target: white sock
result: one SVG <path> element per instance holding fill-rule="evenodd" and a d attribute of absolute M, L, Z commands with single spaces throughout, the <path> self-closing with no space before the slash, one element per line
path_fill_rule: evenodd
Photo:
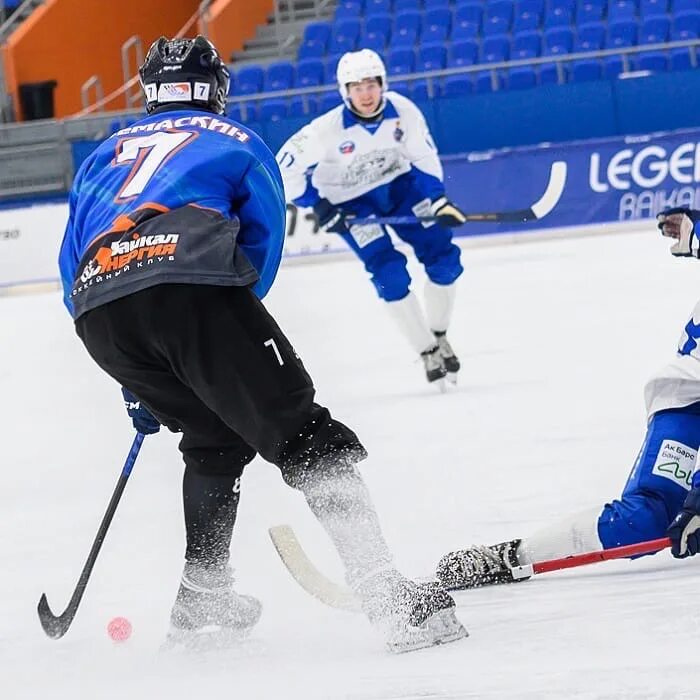
<path fill-rule="evenodd" d="M 431 331 L 438 331 L 442 332 L 447 330 L 452 314 L 456 293 L 456 283 L 452 283 L 448 285 L 440 285 L 435 283 L 428 279 L 426 282 L 424 291 L 426 304 L 427 321 Z"/>
<path fill-rule="evenodd" d="M 597 526 L 602 508 L 599 507 L 582 511 L 537 532 L 522 541 L 517 551 L 518 559 L 521 565 L 530 563 L 562 558 L 569 555 L 602 550 L 603 546 L 599 538 Z"/>
<path fill-rule="evenodd" d="M 420 353 L 436 345 L 436 340 L 428 326 L 416 295 L 410 292 L 407 296 L 400 300 L 387 302 L 388 309 L 399 329 L 416 352 Z"/>

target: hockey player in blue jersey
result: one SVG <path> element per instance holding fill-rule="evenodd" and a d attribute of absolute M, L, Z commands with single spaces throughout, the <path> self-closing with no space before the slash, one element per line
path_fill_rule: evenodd
<path fill-rule="evenodd" d="M 467 634 L 454 615 L 454 603 L 443 588 L 411 582 L 396 570 L 357 464 L 367 454 L 355 434 L 314 401 L 314 384 L 289 342 L 261 302 L 273 282 L 280 262 L 284 234 L 285 202 L 279 169 L 271 152 L 253 132 L 223 116 L 229 83 L 228 70 L 211 43 L 202 37 L 155 41 L 140 69 L 148 116 L 108 138 L 83 162 L 70 193 L 69 219 L 59 258 L 66 304 L 74 319 L 76 331 L 97 364 L 122 385 L 127 408 L 139 433 L 157 433 L 161 424 L 182 435 L 180 447 L 185 464 L 183 494 L 186 540 L 185 564 L 171 617 L 171 641 L 187 643 L 212 627 L 227 640 L 249 630 L 262 614 L 259 600 L 234 591 L 229 555 L 243 468 L 258 454 L 278 466 L 286 484 L 300 491 L 338 549 L 348 579 L 373 624 L 384 631 L 387 644 L 398 652 L 458 639 Z"/>
<path fill-rule="evenodd" d="M 446 336 L 451 317 L 456 291 L 456 281 L 462 272 L 459 249 L 453 242 L 450 228 L 465 223 L 464 214 L 446 197 L 441 163 L 423 115 L 411 100 L 388 90 L 386 71 L 382 59 L 373 51 L 364 49 L 344 54 L 338 63 L 337 78 L 343 104 L 316 118 L 287 141 L 277 154 L 288 199 L 300 206 L 313 206 L 321 228 L 340 235 L 363 262 L 380 298 L 387 302 L 387 309 L 414 350 L 422 357 L 428 382 L 441 381 L 445 376 L 454 381 L 461 366 Z M 417 297 L 411 290 L 406 257 L 396 249 L 385 227 L 381 225 L 352 225 L 351 217 L 437 216 L 440 223 L 419 222 L 393 227 L 398 236 L 412 247 L 427 273 L 424 313 Z"/>
<path fill-rule="evenodd" d="M 604 505 L 571 516 L 528 537 L 488 546 L 474 546 L 444 555 L 437 567 L 437 578 L 449 589 L 469 588 L 496 583 L 514 582 L 510 570 L 515 566 L 658 539 L 667 536 L 671 539 L 673 557 L 682 558 L 700 553 L 700 471 L 696 467 L 700 441 L 700 302 L 682 333 L 676 357 L 651 379 L 644 388 L 648 419 L 646 434 L 620 498 Z M 676 257 L 700 258 L 700 247 L 695 229 L 700 217 L 700 211 L 676 207 L 660 214 L 658 226 L 663 235 L 675 239 L 670 251 Z"/>

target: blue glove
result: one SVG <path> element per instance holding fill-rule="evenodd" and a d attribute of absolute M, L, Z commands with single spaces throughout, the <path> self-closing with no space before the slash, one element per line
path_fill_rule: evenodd
<path fill-rule="evenodd" d="M 312 207 L 316 216 L 320 227 L 325 229 L 326 232 L 342 233 L 347 230 L 346 221 L 346 215 L 340 208 L 333 204 L 328 199 L 322 198 Z"/>
<path fill-rule="evenodd" d="M 700 485 L 696 485 L 691 490 L 686 498 L 682 508 L 668 528 L 667 533 L 672 543 L 672 553 L 675 558 L 683 558 L 700 553 Z M 697 475 L 693 482 L 699 481 Z"/>
<path fill-rule="evenodd" d="M 132 421 L 134 428 L 140 433 L 147 435 L 159 432 L 160 428 L 160 424 L 147 408 L 141 404 L 140 400 L 127 389 L 122 387 L 121 391 L 124 399 L 124 404 L 128 414 Z"/>
<path fill-rule="evenodd" d="M 700 245 L 695 229 L 695 224 L 700 218 L 700 211 L 681 207 L 677 207 L 668 209 L 657 215 L 657 227 L 664 236 L 677 240 L 670 248 L 671 254 L 678 257 L 699 257 Z"/>

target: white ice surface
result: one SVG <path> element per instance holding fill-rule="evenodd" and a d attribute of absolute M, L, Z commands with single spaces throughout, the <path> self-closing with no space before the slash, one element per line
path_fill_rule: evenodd
<path fill-rule="evenodd" d="M 59 642 L 45 638 L 34 609 L 43 590 L 56 612 L 67 603 L 133 437 L 115 384 L 92 364 L 79 342 L 57 293 L 0 299 L 0 457 L 0 697 L 4 700 L 280 698 L 318 699 L 557 698 L 700 698 L 698 589 L 700 560 L 674 561 L 667 552 L 636 562 L 613 562 L 542 576 L 527 583 L 457 594 L 458 612 L 472 636 L 455 644 L 401 656 L 388 655 L 361 616 L 325 608 L 300 590 L 281 566 L 266 535 L 269 525 L 290 522 L 319 568 L 340 581 L 339 563 L 298 495 L 284 486 L 275 468 L 257 459 L 246 469 L 233 553 L 241 590 L 255 593 L 264 601 L 264 616 L 249 642 L 237 650 L 194 656 L 158 654 L 181 569 L 184 536 L 180 500 L 181 463 L 175 435 L 161 434 L 146 441 L 71 631 Z M 567 513 L 611 499 L 620 492 L 644 432 L 643 382 L 670 355 L 700 291 L 700 262 L 672 259 L 652 228 L 642 233 L 467 250 L 451 336 L 464 364 L 460 387 L 442 396 L 426 384 L 410 352 L 389 321 L 358 261 L 283 268 L 268 304 L 316 379 L 319 400 L 358 432 L 371 454 L 363 469 L 399 565 L 410 574 L 426 575 L 444 552 L 474 542 L 489 543 L 526 534 Z M 135 630 L 130 642 L 117 646 L 107 638 L 106 623 L 117 614 L 129 617 Z"/>

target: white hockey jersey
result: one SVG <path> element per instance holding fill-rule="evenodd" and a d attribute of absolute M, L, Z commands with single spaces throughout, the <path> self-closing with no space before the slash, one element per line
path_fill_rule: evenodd
<path fill-rule="evenodd" d="M 287 201 L 293 201 L 303 196 L 307 189 L 307 176 L 311 172 L 311 183 L 321 196 L 334 204 L 343 203 L 367 193 L 410 171 L 412 166 L 442 182 L 443 172 L 437 151 L 423 115 L 415 104 L 408 99 L 389 90 L 386 94 L 386 104 L 381 122 L 367 125 L 354 117 L 341 105 L 316 118 L 289 139 L 280 150 L 277 156 L 283 178 Z"/>

